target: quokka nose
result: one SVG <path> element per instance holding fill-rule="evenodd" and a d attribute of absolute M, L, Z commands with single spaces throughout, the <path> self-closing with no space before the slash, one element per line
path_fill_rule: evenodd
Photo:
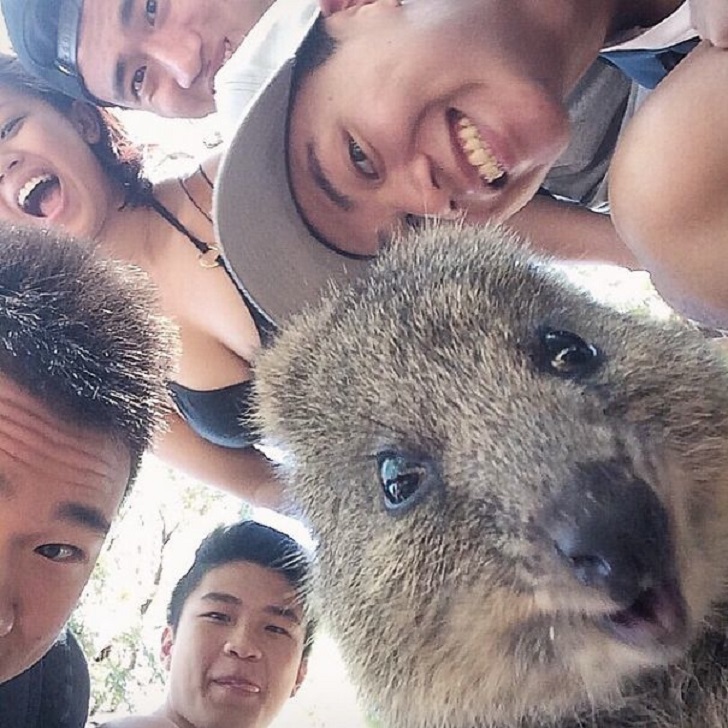
<path fill-rule="evenodd" d="M 621 607 L 628 607 L 648 588 L 662 584 L 670 577 L 672 555 L 667 512 L 647 483 L 635 477 L 626 478 L 624 469 L 610 463 L 581 466 L 579 476 L 566 496 L 554 507 L 548 528 L 555 550 L 580 583 L 602 591 Z"/>

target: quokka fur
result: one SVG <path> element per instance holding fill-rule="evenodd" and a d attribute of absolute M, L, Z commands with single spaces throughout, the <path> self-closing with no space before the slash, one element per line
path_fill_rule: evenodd
<path fill-rule="evenodd" d="M 317 561 L 311 592 L 337 640 L 363 700 L 388 728 L 577 727 L 716 728 L 728 725 L 728 658 L 726 588 L 728 573 L 728 366 L 702 335 L 685 323 L 620 314 L 580 291 L 503 228 L 431 227 L 383 254 L 369 275 L 294 319 L 258 364 L 256 374 L 261 426 L 268 441 L 284 450 L 288 494 L 317 537 Z"/>

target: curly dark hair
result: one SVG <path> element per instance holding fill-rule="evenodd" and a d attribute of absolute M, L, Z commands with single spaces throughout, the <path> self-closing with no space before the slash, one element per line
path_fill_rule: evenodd
<path fill-rule="evenodd" d="M 86 103 L 96 116 L 99 124 L 100 138 L 96 143 L 89 145 L 108 178 L 123 190 L 123 206 L 137 207 L 151 205 L 152 185 L 143 173 L 143 160 L 141 150 L 130 141 L 120 121 L 110 111 L 87 102 L 79 101 L 52 88 L 25 70 L 16 57 L 0 53 L 0 85 L 22 93 L 26 93 L 47 103 L 64 115 L 68 115 L 74 103 Z"/>

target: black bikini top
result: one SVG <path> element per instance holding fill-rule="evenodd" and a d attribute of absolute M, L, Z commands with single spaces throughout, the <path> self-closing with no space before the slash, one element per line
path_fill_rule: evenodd
<path fill-rule="evenodd" d="M 172 381 L 168 381 L 167 388 L 180 414 L 195 433 L 216 445 L 233 448 L 244 448 L 252 446 L 259 438 L 259 434 L 251 422 L 253 403 L 252 381 L 248 380 L 212 390 L 195 390 Z M 241 291 L 241 298 L 249 310 L 258 331 L 262 345 L 268 345 L 275 333 L 275 326 L 248 299 L 245 293 Z"/>
<path fill-rule="evenodd" d="M 195 433 L 213 444 L 230 448 L 246 448 L 252 446 L 259 438 L 258 433 L 250 420 L 252 409 L 252 382 L 248 380 L 213 390 L 194 390 L 172 381 L 168 382 L 168 391 L 180 414 Z"/>
<path fill-rule="evenodd" d="M 248 380 L 212 390 L 196 390 L 172 381 L 168 382 L 168 391 L 181 416 L 196 434 L 216 445 L 232 448 L 246 448 L 251 446 L 260 438 L 250 418 L 253 406 L 252 382 Z M 221 264 L 238 291 L 254 322 L 263 346 L 267 346 L 276 332 L 276 327 L 249 298 L 245 291 L 240 288 L 226 266 L 217 246 L 206 243 L 195 236 L 160 202 L 152 196 L 151 207 L 173 227 L 190 241 L 200 253 L 199 263 L 204 267 L 216 267 Z M 192 200 L 195 205 L 209 221 L 209 216 Z M 211 185 L 203 170 L 201 170 L 206 181 Z M 183 190 L 189 196 L 187 189 L 182 185 Z"/>

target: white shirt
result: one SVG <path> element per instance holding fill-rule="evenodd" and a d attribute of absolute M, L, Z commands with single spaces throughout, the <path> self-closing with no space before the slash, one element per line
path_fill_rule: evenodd
<path fill-rule="evenodd" d="M 301 27 L 308 27 L 312 16 L 320 11 L 318 0 L 276 0 L 251 30 L 238 48 L 216 75 L 214 80 L 216 108 L 223 140 L 228 141 L 238 126 L 239 119 L 259 90 L 286 60 L 294 57 L 301 39 Z"/>
<path fill-rule="evenodd" d="M 616 43 L 602 49 L 603 51 L 626 50 L 639 50 L 662 49 L 696 37 L 697 31 L 690 23 L 690 9 L 688 0 L 685 0 L 673 13 L 654 26 L 647 28 L 635 28 L 630 31 L 623 33 Z"/>

